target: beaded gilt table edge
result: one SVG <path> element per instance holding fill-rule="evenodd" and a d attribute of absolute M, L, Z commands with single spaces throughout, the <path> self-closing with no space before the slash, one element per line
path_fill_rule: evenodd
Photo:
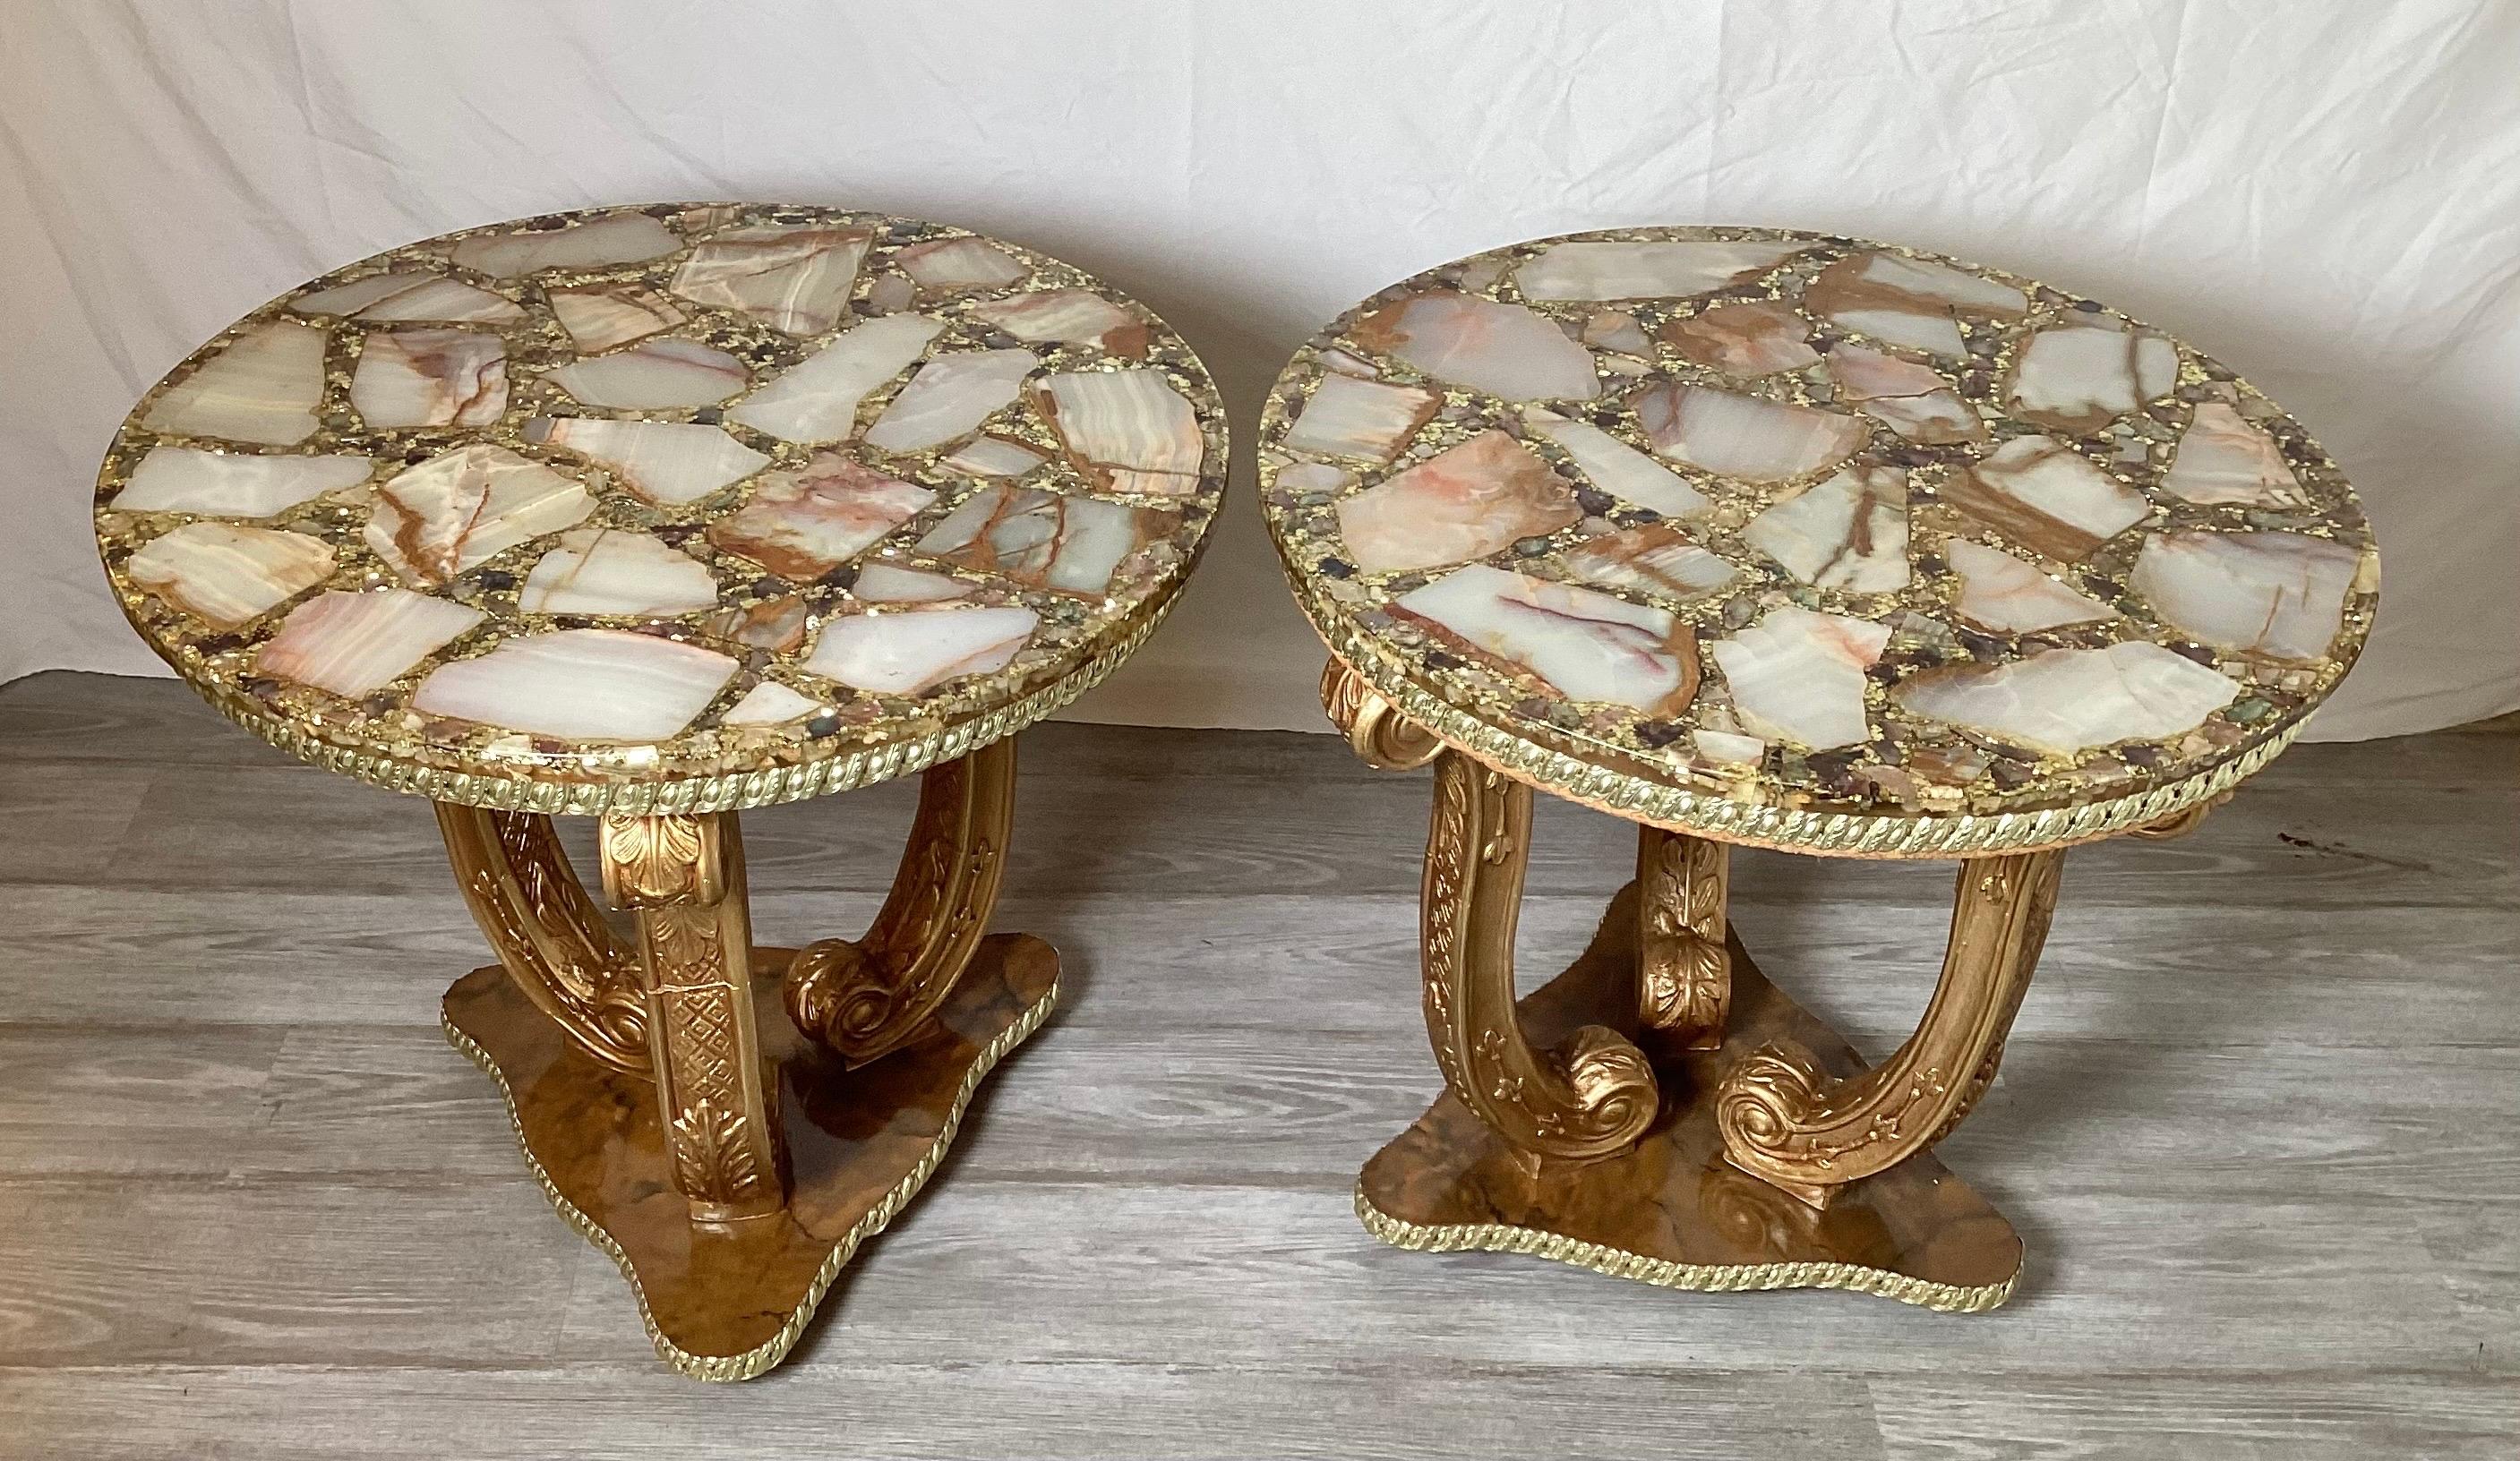
<path fill-rule="evenodd" d="M 1016 732 L 1077 699 L 1118 668 L 1163 622 L 1205 551 L 1222 490 L 1229 426 L 1204 365 L 1152 312 L 1058 260 L 1014 246 L 1026 264 L 987 286 L 950 280 L 929 303 L 927 275 L 885 307 L 957 320 L 974 292 L 1006 311 L 1087 293 L 1120 301 L 1090 328 L 1138 322 L 1100 336 L 1053 333 L 1042 349 L 1052 370 L 1103 367 L 1177 382 L 1170 430 L 1171 456 L 1123 484 L 1105 458 L 1070 455 L 1058 490 L 1029 496 L 1068 503 L 1082 471 L 1085 502 L 1154 499 L 1179 510 L 1138 513 L 1134 553 L 1103 579 L 1079 657 L 1055 666 L 1026 655 L 1004 676 L 1005 654 L 927 685 L 981 685 L 981 693 L 954 695 L 938 713 L 915 702 L 908 735 L 883 730 L 832 753 L 776 756 L 768 766 L 572 771 L 566 762 L 419 759 L 365 744 L 319 713 L 309 722 L 196 660 L 203 655 L 152 599 L 220 621 L 160 590 L 139 593 L 109 554 L 115 598 L 144 641 L 227 718 L 287 754 L 368 783 L 431 799 L 465 903 L 501 960 L 454 982 L 440 1007 L 444 1037 L 494 1083 L 521 1155 L 557 1215 L 620 1268 L 656 1353 L 684 1376 L 705 1381 L 750 1380 L 778 1364 L 799 1340 L 839 1273 L 932 1177 L 987 1076 L 1045 1022 L 1058 998 L 1058 957 L 1047 943 L 1022 935 L 985 936 L 1012 822 Z M 915 771 L 924 775 L 899 872 L 867 933 L 795 950 L 753 945 L 738 812 L 878 783 Z M 670 220 L 682 239 L 665 265 L 688 259 L 704 240 L 787 239 L 838 219 L 890 248 L 856 274 L 852 299 L 867 296 L 877 263 L 902 271 L 902 220 L 775 204 L 661 204 L 610 208 L 468 230 L 393 249 L 321 277 L 400 280 L 414 256 L 450 249 L 457 241 L 520 237 L 543 243 L 597 220 Z M 892 368 L 892 382 L 866 390 L 839 444 L 756 426 L 790 450 L 830 455 L 856 442 L 928 367 L 973 342 L 961 332 Z M 921 540 L 913 550 L 976 576 L 989 596 L 1014 585 L 1052 598 L 1079 587 L 1057 573 L 1067 544 L 1062 526 L 1044 550 L 1051 566 L 957 556 Z M 568 288 L 632 289 L 601 281 L 656 277 L 654 252 L 624 264 L 532 265 L 492 279 L 529 308 L 548 308 L 544 269 L 564 270 Z M 627 945 L 614 934 L 559 845 L 553 815 L 596 816 L 604 894 L 637 928 Z M 197 351 L 143 397 L 131 421 L 262 320 L 316 289 L 314 283 L 279 296 Z M 942 462 L 949 435 L 916 459 L 921 468 L 981 479 L 979 486 L 937 510 L 991 493 L 1012 504 L 1029 467 Z M 981 235 L 910 221 L 907 237 L 930 247 L 1009 251 Z M 1046 428 L 997 409 L 963 433 L 1003 444 Z M 119 438 L 99 479 L 101 548 L 107 495 L 123 493 L 133 468 Z M 297 516 L 205 501 L 174 505 L 189 519 Z M 908 509 L 891 524 L 942 537 L 930 511 Z M 845 311 L 813 329 L 831 341 L 862 322 Z M 192 430 L 170 438 L 230 452 L 235 444 Z M 629 466 L 589 451 L 600 465 L 589 490 Z M 1023 409 L 1050 420 L 1057 379 Z M 450 279 L 438 258 L 421 257 L 421 278 Z M 1065 444 L 1072 431 L 1062 420 L 1050 421 L 1047 439 Z M 512 303 L 499 315 L 449 318 L 529 322 Z M 633 409 L 613 420 L 657 421 L 658 412 Z M 1185 430 L 1200 441 L 1188 464 L 1180 451 Z M 446 448 L 441 435 L 421 432 L 422 450 Z M 821 234 L 804 269 L 832 246 Z M 379 323 L 434 317 L 380 314 Z M 1030 384 L 1045 357 L 1028 355 Z M 960 601 L 992 601 L 965 587 Z M 728 307 L 749 313 L 758 294 Z"/>
<path fill-rule="evenodd" d="M 2151 840 L 2184 835 L 2297 736 L 2301 715 L 2206 771 L 2130 796 L 2014 812 L 1898 818 L 1750 804 L 1602 766 L 1493 722 L 1428 689 L 1324 599 L 1274 512 L 1269 449 L 1289 423 L 1282 375 L 1263 413 L 1263 490 L 1275 546 L 1296 598 L 1331 654 L 1321 684 L 1324 709 L 1367 764 L 1389 771 L 1435 764 L 1436 793 L 1421 904 L 1426 1024 L 1447 1089 L 1425 1116 L 1368 1164 L 1355 1188 L 1356 1216 L 1373 1237 L 1404 1250 L 1520 1253 L 1663 1287 L 1697 1290 L 1829 1288 L 1868 1292 L 1942 1312 L 1974 1312 L 2002 1306 L 2019 1282 L 2022 1243 L 2002 1218 L 1933 1161 L 1928 1149 L 1963 1120 L 1990 1083 L 2046 934 L 2065 847 L 2122 833 Z M 1729 929 L 1724 908 L 1730 843 L 1848 858 L 1963 858 L 1945 970 L 1914 1038 L 1875 1068 L 1764 980 Z M 1618 893 L 1586 955 L 1529 997 L 1516 1000 L 1511 948 L 1535 787 L 1639 823 L 1639 877 Z M 1940 1205 L 1947 1210 L 1916 1253 L 1870 1240 L 1869 1262 L 1854 1262 L 1819 1226 L 1922 1176 L 1925 1192 L 1896 1194 L 1888 1232 Z M 1715 1184 L 1762 1179 L 1784 1204 L 1724 1262 L 1688 1261 L 1725 1244 L 1727 1218 L 1711 1211 Z M 1710 1211 L 1691 1225 L 1647 1159 L 1693 1148 Z M 2356 611 L 2330 647 L 2336 679 L 2349 670 L 2369 623 L 2368 548 Z M 1741 999 L 1768 1028 L 1752 1048 L 1729 1049 Z M 1577 240 L 1650 237 L 1649 230 L 1533 240 L 1477 259 Z M 1622 1236 L 1616 1212 L 1659 1191 L 1665 1199 Z M 1696 1078 L 1678 1106 L 1655 1076 Z"/>

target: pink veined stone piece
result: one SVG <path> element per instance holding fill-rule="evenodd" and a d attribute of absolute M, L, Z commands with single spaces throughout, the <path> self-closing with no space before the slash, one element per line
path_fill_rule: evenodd
<path fill-rule="evenodd" d="M 1697 685 L 1694 632 L 1670 611 L 1484 564 L 1466 564 L 1393 600 L 1394 611 L 1438 627 L 1470 649 L 1538 678 L 1570 699 L 1619 704 L 1649 714 L 1668 714 L 1688 704 Z"/>
<path fill-rule="evenodd" d="M 506 640 L 485 655 L 439 665 L 416 688 L 410 706 L 416 712 L 579 742 L 643 744 L 671 738 L 691 724 L 740 668 L 736 659 L 693 644 L 628 631 L 582 628 Z"/>
<path fill-rule="evenodd" d="M 826 623 L 804 669 L 855 687 L 882 694 L 920 695 L 951 680 L 1003 670 L 1029 640 L 1040 620 L 1032 609 L 1019 606 L 973 606 L 846 615 Z"/>
<path fill-rule="evenodd" d="M 1860 346 L 1841 343 L 1828 353 L 1828 367 L 1841 398 L 1885 423 L 1909 440 L 1934 445 L 1980 441 L 1988 434 L 1978 417 L 1940 374 L 1925 366 Z"/>
<path fill-rule="evenodd" d="M 1493 429 L 1336 503 L 1334 509 L 1349 555 L 1359 569 L 1371 573 L 1436 566 L 1484 556 L 1524 538 L 1544 536 L 1582 519 L 1571 485 L 1508 434 Z"/>
<path fill-rule="evenodd" d="M 509 392 L 504 345 L 499 334 L 468 330 L 415 330 L 398 332 L 371 332 L 367 336 L 350 385 L 350 404 L 369 427 L 381 429 L 451 426 L 472 429 L 496 423 L 505 412 Z"/>
<path fill-rule="evenodd" d="M 328 591 L 292 609 L 279 631 L 256 650 L 253 672 L 354 698 L 371 694 L 411 671 L 429 655 L 478 623 L 485 617 L 479 609 L 429 595 L 390 588 L 365 593 Z"/>
<path fill-rule="evenodd" d="M 1565 335 L 1551 319 L 1525 307 L 1462 294 L 1429 293 L 1399 300 L 1372 311 L 1351 328 L 1350 336 L 1366 349 L 1394 356 L 1438 379 L 1516 401 L 1595 398 L 1601 390 L 1591 353 Z"/>
<path fill-rule="evenodd" d="M 1629 399 L 1657 454 L 1717 475 L 1748 481 L 1782 481 L 1831 468 L 1861 448 L 1872 429 L 1866 419 L 1695 385 L 1676 383 L 1644 387 Z"/>
<path fill-rule="evenodd" d="M 1693 317 L 1673 320 L 1663 328 L 1663 336 L 1682 356 L 1692 363 L 1736 376 L 1755 376 L 1807 367 L 1821 358 L 1807 342 L 1807 323 L 1789 307 L 1778 302 L 1757 301 L 1717 304 Z"/>
<path fill-rule="evenodd" d="M 888 476 L 836 452 L 824 452 L 797 470 L 766 473 L 756 483 L 748 504 L 707 528 L 707 539 L 720 550 L 753 560 L 780 577 L 798 583 L 814 581 L 859 553 L 934 503 L 934 491 Z"/>

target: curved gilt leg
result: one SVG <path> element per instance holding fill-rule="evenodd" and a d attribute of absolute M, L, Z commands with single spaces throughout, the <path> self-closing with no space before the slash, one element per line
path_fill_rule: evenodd
<path fill-rule="evenodd" d="M 724 1221 L 774 1215 L 786 1205 L 775 1075 L 761 1047 L 752 993 L 749 933 L 742 841 L 734 813 L 693 816 L 608 816 L 601 821 L 600 840 L 607 897 L 638 921 L 653 1072 L 674 1177 L 697 1221 Z"/>
<path fill-rule="evenodd" d="M 1659 1096 L 1650 1067 L 1637 1046 L 1610 1029 L 1587 1025 L 1554 1051 L 1536 1050 L 1525 1040 L 1516 1016 L 1512 954 L 1531 821 L 1531 789 L 1447 749 L 1436 758 L 1435 799 L 1422 890 L 1421 920 L 1424 1012 L 1435 1056 L 1453 1092 L 1493 1129 L 1525 1151 L 1551 1157 L 1584 1159 L 1611 1155 L 1634 1144 L 1655 1118 Z"/>
<path fill-rule="evenodd" d="M 1722 1044 L 1730 999 L 1731 967 L 1725 928 L 1730 851 L 1725 844 L 1650 826 L 1639 826 L 1640 963 L 1639 1013 L 1644 1027 L 1669 1032 L 1688 1049 L 1711 1050 Z"/>
<path fill-rule="evenodd" d="M 1392 706 L 1369 686 L 1365 679 L 1335 657 L 1326 664 L 1319 689 L 1326 714 L 1342 732 L 1357 755 L 1376 770 L 1406 771 L 1428 763 L 1441 748 L 1441 742 L 1422 729 L 1400 717 Z"/>
<path fill-rule="evenodd" d="M 1951 935 L 1938 986 L 1917 1031 L 1887 1062 L 1861 1076 L 1838 1083 L 1822 1075 L 1805 1052 L 1773 1044 L 1728 1072 L 1717 1093 L 1716 1119 L 1728 1160 L 1822 1208 L 1842 1185 L 1880 1172 L 1936 1143 L 1964 1117 L 1995 1075 L 2002 1044 L 2032 975 L 2048 927 L 2063 858 L 2061 850 L 1969 860 L 1961 866 Z"/>
<path fill-rule="evenodd" d="M 546 816 L 437 803 L 434 809 L 459 886 L 476 922 L 516 983 L 536 1007 L 555 1021 L 578 1048 L 610 1067 L 642 1076 L 649 1074 L 646 998 L 638 984 L 635 955 L 621 945 L 577 878 Z"/>
<path fill-rule="evenodd" d="M 999 887 L 1012 812 L 1015 760 L 1012 736 L 926 771 L 909 843 L 889 895 L 864 938 L 821 940 L 799 952 L 783 986 L 784 1002 L 798 1027 L 826 1042 L 853 1065 L 877 1059 L 915 1036 L 951 991 L 985 930 Z"/>

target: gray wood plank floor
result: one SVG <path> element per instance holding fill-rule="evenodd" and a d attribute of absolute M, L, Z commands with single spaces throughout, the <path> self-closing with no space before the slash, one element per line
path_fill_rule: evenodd
<path fill-rule="evenodd" d="M 1514 1257 L 1405 1255 L 1372 1243 L 1347 1211 L 1354 1172 L 1437 1087 L 1417 1013 L 1413 925 L 1426 779 L 1368 773 L 1330 737 L 1047 726 L 1026 736 L 1016 843 L 997 926 L 1047 935 L 1067 956 L 1064 1010 L 1005 1070 L 935 1187 L 864 1255 L 787 1367 L 741 1389 L 697 1387 L 655 1362 L 612 1265 L 558 1222 L 521 1168 L 490 1086 L 437 1034 L 438 993 L 486 956 L 452 888 L 425 807 L 284 761 L 167 683 L 50 674 L 0 690 L 0 1457 L 999 1456 L 2497 1456 L 2520 1451 L 2520 742 L 2504 729 L 2294 750 L 2186 842 L 2080 850 L 1999 1087 L 1942 1153 L 2011 1215 L 2032 1246 L 2023 1291 L 1997 1314 L 1947 1319 L 1858 1295 L 1678 1295 Z M 1863 864 L 1750 853 L 1736 858 L 1735 920 L 1765 967 L 1875 1054 L 1904 1037 L 1928 992 L 1948 914 L 1949 865 Z M 903 785 L 746 816 L 759 930 L 781 943 L 855 929 L 881 896 L 914 795 Z M 1633 858 L 1625 824 L 1544 799 L 1522 938 L 1528 975 L 1552 973 L 1578 946 Z"/>

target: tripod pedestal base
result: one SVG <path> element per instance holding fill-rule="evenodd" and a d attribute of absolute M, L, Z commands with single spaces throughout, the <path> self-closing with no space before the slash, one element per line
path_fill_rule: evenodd
<path fill-rule="evenodd" d="M 856 1071 L 776 1015 L 761 1021 L 765 1052 L 779 1065 L 779 1113 L 789 1169 L 788 1205 L 764 1218 L 698 1224 L 673 1180 L 652 1084 L 588 1057 L 525 997 L 503 966 L 478 969 L 450 988 L 442 1009 L 448 1039 L 500 1085 L 526 1157 L 563 1218 L 622 1266 L 659 1354 L 687 1375 L 705 1380 L 746 1380 L 776 1365 L 795 1342 L 827 1290 L 865 1240 L 881 1230 L 928 1179 L 952 1141 L 972 1095 L 1003 1056 L 1038 1029 L 1056 1001 L 1058 959 L 1050 945 L 1023 935 L 987 937 L 922 1035 Z M 779 1009 L 779 982 L 795 951 L 755 948 L 751 963 L 758 1008 Z"/>
<path fill-rule="evenodd" d="M 1721 1049 L 1691 1052 L 1662 1045 L 1637 1023 L 1636 885 L 1621 891 L 1582 959 L 1519 1003 L 1520 1025 L 1533 1044 L 1548 1048 L 1587 1023 L 1611 1027 L 1637 1040 L 1652 1061 L 1662 1107 L 1643 1137 L 1624 1154 L 1585 1163 L 1537 1158 L 1506 1142 L 1449 1091 L 1365 1167 L 1355 1196 L 1359 1217 L 1376 1237 L 1401 1248 L 1432 1252 L 1475 1250 L 1528 1254 L 1665 1287 L 1695 1290 L 1849 1289 L 1951 1313 L 1992 1309 L 2010 1296 L 2021 1266 L 2022 1241 L 1999 1212 L 1926 1152 L 1850 1186 L 1822 1211 L 1726 1162 L 1715 1123 L 1713 1095 L 1725 1071 L 1771 1040 L 1798 1042 L 1831 1076 L 1859 1074 L 1865 1064 L 1846 1041 L 1766 980 L 1736 940 L 1732 942 L 1731 1009 Z"/>

